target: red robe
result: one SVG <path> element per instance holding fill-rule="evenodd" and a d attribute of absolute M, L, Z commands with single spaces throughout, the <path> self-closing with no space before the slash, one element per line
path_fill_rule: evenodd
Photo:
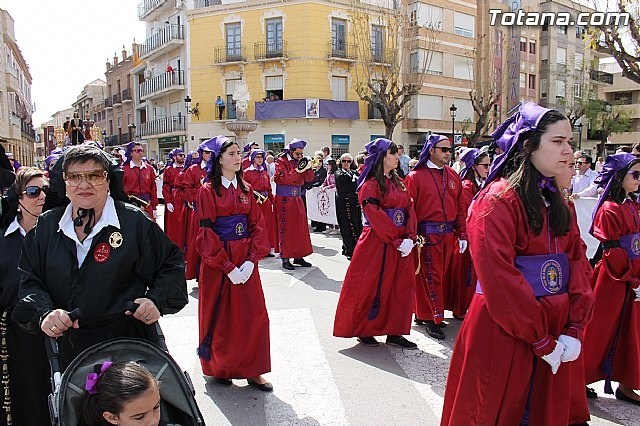
<path fill-rule="evenodd" d="M 174 162 L 174 164 L 164 169 L 163 176 L 163 183 L 162 192 L 165 203 L 165 206 L 170 203 L 174 206 L 174 213 L 165 208 L 164 217 L 164 230 L 167 235 L 178 247 L 182 248 L 184 245 L 185 234 L 183 229 L 181 215 L 182 209 L 177 206 L 178 203 L 174 200 L 174 190 L 178 176 L 183 167 L 177 166 Z"/>
<path fill-rule="evenodd" d="M 463 253 L 459 253 L 459 250 L 454 250 L 453 260 L 450 264 L 449 270 L 446 274 L 450 279 L 445 287 L 444 300 L 444 306 L 446 310 L 451 310 L 456 317 L 461 318 L 465 316 L 474 294 L 476 285 L 477 279 L 471 260 L 470 250 L 468 249 Z M 465 215 L 478 189 L 477 183 L 469 179 L 464 179 L 462 182 L 462 191 L 461 196 Z"/>
<path fill-rule="evenodd" d="M 182 245 L 179 246 L 186 259 L 186 239 L 188 226 L 189 222 L 188 221 L 189 217 L 188 212 L 189 208 L 186 204 L 185 197 L 184 174 L 185 170 L 180 168 L 180 171 L 176 177 L 174 183 L 174 187 L 172 191 L 172 198 L 174 202 L 175 213 L 178 217 L 179 231 L 181 234 Z"/>
<path fill-rule="evenodd" d="M 459 175 L 449 166 L 445 166 L 442 172 L 425 166 L 413 171 L 406 177 L 405 182 L 410 194 L 414 201 L 417 223 L 425 221 L 434 221 L 438 222 L 455 221 L 454 233 L 449 233 L 442 235 L 424 235 L 428 242 L 421 251 L 421 266 L 420 273 L 416 280 L 416 318 L 441 323 L 444 318 L 444 287 L 446 280 L 446 273 L 449 269 L 454 254 L 459 248 L 457 238 L 466 239 L 465 228 L 466 210 L 461 196 L 462 186 Z M 430 262 L 426 261 L 430 255 Z"/>
<path fill-rule="evenodd" d="M 380 199 L 380 207 L 371 203 L 364 205 L 363 212 L 371 226 L 363 226 L 363 231 L 356 245 L 341 291 L 335 317 L 333 334 L 337 337 L 347 337 L 409 334 L 415 299 L 415 270 L 414 257 L 410 255 L 403 258 L 397 248 L 405 238 L 416 239 L 416 218 L 412 200 L 408 192 L 399 188 L 387 179 L 387 193 L 382 195 L 378 182 L 374 179 L 369 179 L 359 188 L 358 195 L 361 206 L 366 198 Z M 407 227 L 397 227 L 382 209 L 405 208 L 407 212 Z M 379 309 L 376 319 L 368 319 L 379 290 Z"/>
<path fill-rule="evenodd" d="M 310 255 L 313 251 L 310 238 L 305 204 L 301 196 L 286 196 L 275 195 L 275 210 L 278 224 L 280 249 L 281 257 L 286 259 L 291 258 L 301 258 Z M 280 156 L 276 161 L 274 180 L 277 185 L 289 185 L 301 187 L 305 182 L 313 180 L 314 172 L 310 169 L 300 174 L 296 170 L 296 162 L 287 155 Z"/>
<path fill-rule="evenodd" d="M 548 364 L 538 357 L 551 353 L 555 347 L 555 340 L 562 333 L 582 340 L 582 331 L 590 319 L 594 300 L 584 265 L 584 253 L 578 227 L 572 226 L 567 235 L 554 237 L 548 232 L 546 208 L 542 215 L 544 221 L 541 234 L 537 235 L 530 229 L 524 206 L 516 192 L 509 188 L 505 178 L 492 183 L 473 203 L 468 219 L 469 247 L 484 294 L 475 295 L 458 335 L 451 361 L 445 395 L 441 425 L 518 425 L 523 417 L 535 362 L 536 366 L 530 408 L 530 425 L 567 425 L 577 396 L 587 403 L 583 383 L 576 383 L 575 377 L 579 377 L 581 365 L 575 362 L 563 363 L 555 376 Z M 555 253 L 557 243 L 557 253 L 567 253 L 570 265 L 570 277 L 567 294 L 536 298 L 521 272 L 514 265 L 515 256 Z M 574 386 L 581 387 L 582 393 L 577 392 Z"/>
<path fill-rule="evenodd" d="M 274 206 L 274 198 L 272 191 L 269 175 L 267 171 L 259 171 L 250 167 L 243 171 L 243 179 L 256 191 L 269 193 L 267 199 L 262 204 L 258 204 L 265 220 L 266 228 L 271 248 L 277 252 L 279 250 L 277 236 L 277 224 L 276 217 L 273 206 Z"/>
<path fill-rule="evenodd" d="M 184 190 L 184 197 L 186 204 L 184 217 L 186 217 L 187 228 L 186 231 L 186 253 L 185 257 L 186 269 L 186 280 L 197 278 L 198 268 L 200 260 L 195 244 L 199 229 L 199 221 L 196 214 L 197 208 L 197 204 L 196 199 L 200 188 L 206 176 L 206 171 L 202 168 L 201 163 L 197 163 L 190 166 L 184 173 L 182 179 L 182 183 Z"/>
<path fill-rule="evenodd" d="M 144 209 L 151 218 L 155 220 L 153 214 L 158 204 L 157 191 L 155 171 L 152 167 L 143 163 L 143 167 L 131 167 L 131 162 L 127 162 L 122 166 L 123 172 L 123 183 L 125 195 L 133 195 L 149 202 L 149 205 Z"/>
<path fill-rule="evenodd" d="M 629 282 L 632 278 L 640 278 L 640 259 L 630 260 L 624 248 L 613 248 L 605 251 L 602 258 L 596 265 L 593 276 L 594 291 L 596 298 L 593 320 L 586 331 L 584 348 L 585 358 L 585 376 L 587 385 L 605 378 L 601 366 L 606 359 L 616 332 L 617 327 L 624 309 L 618 341 L 612 365 L 612 381 L 619 382 L 633 389 L 640 389 L 640 302 L 634 302 L 635 295 Z M 622 205 L 607 199 L 594 218 L 594 237 L 601 241 L 617 240 L 622 236 L 640 232 L 640 221 L 637 202 L 627 200 Z"/>
<path fill-rule="evenodd" d="M 209 361 L 200 359 L 204 375 L 220 378 L 249 378 L 271 371 L 270 356 L 269 320 L 264 298 L 258 265 L 258 261 L 269 253 L 269 245 L 262 215 L 250 190 L 244 193 L 240 187 L 220 188 L 221 196 L 217 196 L 209 182 L 198 191 L 196 217 L 197 221 L 208 219 L 215 223 L 217 217 L 242 214 L 246 215 L 249 234 L 248 238 L 232 241 L 221 241 L 216 233 L 209 227 L 199 227 L 195 244 L 201 257 L 199 293 L 199 337 L 201 343 L 209 329 L 214 312 L 218 308 L 211 348 L 211 357 Z M 242 265 L 247 260 L 253 262 L 255 267 L 250 279 L 243 284 L 233 285 L 227 275 L 233 269 Z"/>

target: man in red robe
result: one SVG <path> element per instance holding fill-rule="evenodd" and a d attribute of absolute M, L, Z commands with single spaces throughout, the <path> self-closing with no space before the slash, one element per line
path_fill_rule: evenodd
<path fill-rule="evenodd" d="M 144 149 L 139 142 L 130 142 L 127 146 L 126 159 L 122 166 L 123 170 L 123 177 L 124 191 L 127 196 L 133 196 L 138 198 L 147 203 L 143 208 L 154 220 L 158 217 L 156 209 L 158 204 L 157 189 L 155 179 L 156 178 L 154 169 L 143 161 L 144 153 Z"/>
<path fill-rule="evenodd" d="M 163 174 L 163 183 L 162 192 L 166 207 L 164 215 L 164 230 L 168 237 L 179 247 L 183 247 L 185 235 L 181 225 L 181 220 L 180 211 L 176 211 L 176 204 L 173 197 L 173 192 L 178 175 L 183 168 L 185 160 L 185 156 L 184 151 L 180 148 L 176 148 L 171 151 L 169 155 L 171 162 L 165 168 Z"/>
<path fill-rule="evenodd" d="M 432 134 L 423 146 L 418 163 L 414 169 L 406 178 L 405 182 L 414 202 L 418 224 L 418 234 L 425 238 L 426 244 L 421 252 L 420 273 L 416 280 L 416 322 L 426 324 L 427 333 L 434 338 L 445 339 L 441 326 L 444 316 L 443 284 L 455 251 L 464 252 L 467 246 L 465 227 L 466 213 L 462 197 L 462 184 L 459 176 L 449 165 L 453 149 L 449 140 L 445 136 Z"/>
<path fill-rule="evenodd" d="M 283 269 L 293 270 L 295 264 L 305 267 L 312 265 L 303 258 L 313 252 L 309 234 L 308 223 L 305 205 L 302 198 L 302 186 L 308 181 L 313 180 L 314 174 L 311 168 L 313 164 L 309 160 L 304 167 L 299 168 L 298 163 L 303 157 L 303 150 L 308 142 L 298 139 L 293 139 L 285 148 L 276 161 L 274 180 L 276 184 L 276 215 L 279 228 L 279 235 L 280 251 Z M 290 258 L 294 259 L 292 265 Z"/>

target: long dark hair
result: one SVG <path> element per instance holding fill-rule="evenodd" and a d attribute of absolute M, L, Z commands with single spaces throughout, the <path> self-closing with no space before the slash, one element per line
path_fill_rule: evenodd
<path fill-rule="evenodd" d="M 627 196 L 633 199 L 637 199 L 637 194 L 633 193 L 627 194 L 622 185 L 624 179 L 629 170 L 635 165 L 640 163 L 640 159 L 636 159 L 631 161 L 628 166 L 623 169 L 618 171 L 612 178 L 613 179 L 608 196 L 608 198 L 617 203 L 621 205 Z"/>
<path fill-rule="evenodd" d="M 103 417 L 103 412 L 109 412 L 118 416 L 123 410 L 126 404 L 139 397 L 146 392 L 153 386 L 157 386 L 157 382 L 153 375 L 144 367 L 134 362 L 114 363 L 101 374 L 96 385 L 97 394 L 84 393 L 82 401 L 79 426 L 112 426 Z"/>
<path fill-rule="evenodd" d="M 477 191 L 477 185 L 478 175 L 474 167 L 469 167 L 461 178 L 463 180 L 468 180 L 472 181 Z M 474 160 L 474 165 L 478 165 L 485 158 L 489 157 L 488 153 L 482 151 Z"/>
<path fill-rule="evenodd" d="M 383 164 L 387 154 L 386 152 L 384 155 L 380 157 L 373 170 L 373 174 L 379 185 L 383 195 L 387 194 L 386 178 L 384 174 L 384 168 Z M 402 180 L 398 175 L 396 169 L 390 170 L 390 177 L 394 182 L 401 190 L 406 191 L 406 188 Z M 394 154 L 398 152 L 398 149 L 396 144 L 392 142 L 388 149 L 389 153 Z"/>
<path fill-rule="evenodd" d="M 27 185 L 32 179 L 42 177 L 48 182 L 43 171 L 40 169 L 32 167 L 23 167 L 17 172 L 15 182 L 12 184 L 3 200 L 2 214 L 0 216 L 0 228 L 6 228 L 13 222 L 16 217 L 20 220 L 22 219 L 22 214 L 19 208 L 22 195 Z"/>
<path fill-rule="evenodd" d="M 535 235 L 540 235 L 544 221 L 542 212 L 543 202 L 538 184 L 541 174 L 531 163 L 531 154 L 539 148 L 542 136 L 550 125 L 567 119 L 565 115 L 552 109 L 542 117 L 535 131 L 526 132 L 520 136 L 523 146 L 520 151 L 514 150 L 507 159 L 501 175 L 507 178 L 510 187 L 516 191 L 523 202 L 530 226 Z M 571 213 L 564 200 L 560 190 L 553 192 L 544 187 L 542 194 L 550 203 L 549 227 L 555 235 L 566 235 L 571 227 Z"/>
<path fill-rule="evenodd" d="M 211 157 L 212 165 L 211 169 L 208 174 L 208 178 L 211 183 L 213 188 L 218 196 L 221 196 L 222 176 L 222 171 L 220 157 L 223 153 L 233 145 L 235 145 L 240 148 L 236 141 L 228 140 L 222 144 L 219 154 Z M 242 177 L 242 168 L 235 173 L 240 188 L 245 192 L 248 192 L 248 188 Z"/>

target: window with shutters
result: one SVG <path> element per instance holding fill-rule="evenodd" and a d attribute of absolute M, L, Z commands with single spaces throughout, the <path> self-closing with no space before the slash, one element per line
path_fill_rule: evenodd
<path fill-rule="evenodd" d="M 226 35 L 226 61 L 229 62 L 238 61 L 242 59 L 241 50 L 241 22 L 236 22 L 234 23 L 228 23 L 225 25 Z"/>
<path fill-rule="evenodd" d="M 475 30 L 474 28 L 475 24 L 475 20 L 474 16 L 458 12 L 455 12 L 454 17 L 454 33 L 466 37 L 473 38 Z"/>
<path fill-rule="evenodd" d="M 336 18 L 332 18 L 331 26 L 332 36 L 332 55 L 340 57 L 346 57 L 346 20 Z"/>
<path fill-rule="evenodd" d="M 454 78 L 469 80 L 473 80 L 473 59 L 461 56 L 454 55 Z"/>
<path fill-rule="evenodd" d="M 266 76 L 265 78 L 266 96 L 265 100 L 275 101 L 284 99 L 283 92 L 283 75 L 277 75 L 275 76 Z"/>
<path fill-rule="evenodd" d="M 377 25 L 372 25 L 371 30 L 371 52 L 374 62 L 382 63 L 384 60 L 383 51 L 384 53 L 384 27 Z"/>
<path fill-rule="evenodd" d="M 236 119 L 236 104 L 233 98 L 233 94 L 235 90 L 235 84 L 242 80 L 238 79 L 230 79 L 226 81 L 226 85 L 225 83 L 226 88 L 225 93 L 226 91 L 226 97 L 225 104 L 226 107 L 223 113 L 226 113 L 226 119 Z"/>
<path fill-rule="evenodd" d="M 336 76 L 332 76 L 332 100 L 339 101 L 347 101 L 347 77 Z"/>

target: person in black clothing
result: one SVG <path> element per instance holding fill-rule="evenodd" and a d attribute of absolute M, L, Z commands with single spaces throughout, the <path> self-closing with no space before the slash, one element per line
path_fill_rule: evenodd
<path fill-rule="evenodd" d="M 15 180 L 15 174 L 13 170 L 12 166 L 6 154 L 4 147 L 0 143 L 0 196 L 4 195 L 9 188 Z"/>
<path fill-rule="evenodd" d="M 7 360 L 0 360 L 1 367 L 2 375 L 0 382 L 0 397 L 3 407 L 0 411 L 0 424 L 4 425 L 9 424 L 9 413 L 13 425 L 42 425 L 50 423 L 47 398 L 50 389 L 49 380 L 50 370 L 45 348 L 44 336 L 27 333 L 10 317 L 18 300 L 18 290 L 21 276 L 18 266 L 22 243 L 25 235 L 35 226 L 37 218 L 42 210 L 48 183 L 43 171 L 37 168 L 23 167 L 18 172 L 15 183 L 7 190 L 6 206 L 0 219 L 0 340 L 2 344 L 1 353 L 8 354 Z"/>
<path fill-rule="evenodd" d="M 350 260 L 362 230 L 362 214 L 356 193 L 358 174 L 355 168 L 355 164 L 351 155 L 345 152 L 340 158 L 340 167 L 335 174 L 336 196 L 336 214 L 341 235 L 343 240 L 342 249 L 342 254 Z"/>
<path fill-rule="evenodd" d="M 56 208 L 41 215 L 35 228 L 25 238 L 19 265 L 23 274 L 19 291 L 19 301 L 13 313 L 13 319 L 32 333 L 43 333 L 58 340 L 61 365 L 63 369 L 83 350 L 99 342 L 118 337 L 142 338 L 158 344 L 158 335 L 154 324 L 161 315 L 176 313 L 186 305 L 187 297 L 184 262 L 180 249 L 168 239 L 162 230 L 139 209 L 126 203 L 115 201 L 108 193 L 110 163 L 99 148 L 85 144 L 69 148 L 65 153 L 63 167 L 67 194 L 71 203 L 65 208 Z M 80 319 L 72 322 L 68 312 L 78 307 L 82 313 Z M 127 303 L 132 301 L 140 306 L 133 314 L 127 310 Z"/>
<path fill-rule="evenodd" d="M 323 165 L 323 155 L 321 151 L 319 151 L 313 154 L 318 164 L 314 170 L 314 178 L 312 181 L 305 183 L 304 189 L 308 190 L 315 187 L 320 187 L 324 182 L 327 176 L 327 169 Z M 326 230 L 326 225 L 327 224 L 311 220 L 311 226 L 314 227 L 314 232 L 322 232 Z"/>

